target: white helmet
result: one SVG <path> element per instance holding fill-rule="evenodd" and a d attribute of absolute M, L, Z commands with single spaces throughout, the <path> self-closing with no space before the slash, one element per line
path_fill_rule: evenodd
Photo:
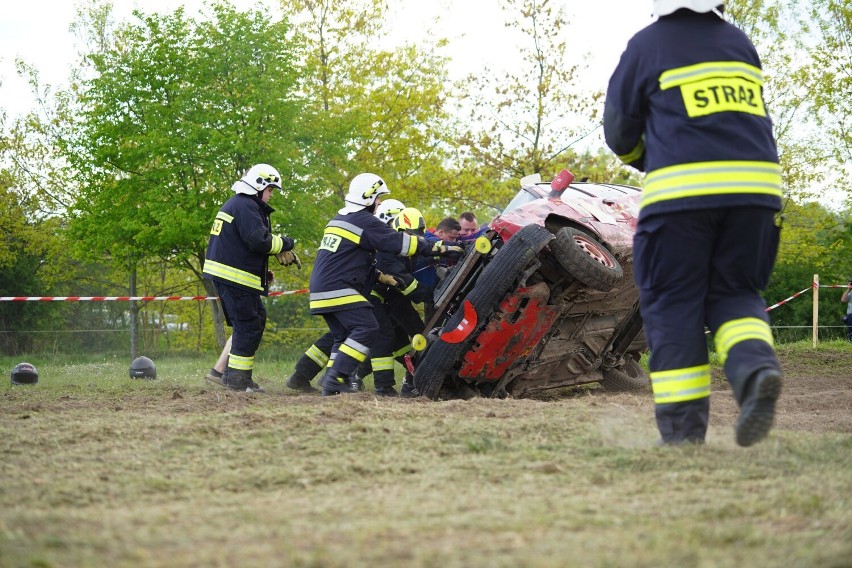
<path fill-rule="evenodd" d="M 394 220 L 405 207 L 403 203 L 395 199 L 387 199 L 389 200 L 382 201 L 376 209 L 375 215 L 386 224 Z"/>
<path fill-rule="evenodd" d="M 375 174 L 369 173 L 363 173 L 358 175 L 351 181 L 348 192 L 345 197 L 346 206 L 339 210 L 339 214 L 344 215 L 355 212 L 368 207 L 372 205 L 378 196 L 391 193 L 382 178 Z"/>
<path fill-rule="evenodd" d="M 278 171 L 273 167 L 267 164 L 257 164 L 249 169 L 242 178 L 233 184 L 231 188 L 233 192 L 254 196 L 263 191 L 267 186 L 271 186 L 281 189 L 281 177 Z"/>
<path fill-rule="evenodd" d="M 658 17 L 668 15 L 679 9 L 684 8 L 691 10 L 698 13 L 704 13 L 712 11 L 717 7 L 724 4 L 724 0 L 653 0 L 653 14 Z"/>

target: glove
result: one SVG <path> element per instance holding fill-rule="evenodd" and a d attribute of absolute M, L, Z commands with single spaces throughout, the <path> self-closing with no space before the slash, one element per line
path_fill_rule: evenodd
<path fill-rule="evenodd" d="M 464 253 L 463 247 L 454 245 L 445 245 L 441 242 L 436 242 L 432 248 L 432 252 L 440 256 L 448 257 L 452 259 L 456 259 L 462 256 Z"/>
<path fill-rule="evenodd" d="M 378 272 L 378 280 L 379 282 L 395 288 L 399 288 L 399 282 L 394 276 L 380 272 Z"/>
<path fill-rule="evenodd" d="M 294 263 L 298 269 L 301 269 L 302 265 L 300 260 L 294 251 L 290 250 L 279 253 L 276 256 L 277 259 L 282 266 L 288 266 Z"/>

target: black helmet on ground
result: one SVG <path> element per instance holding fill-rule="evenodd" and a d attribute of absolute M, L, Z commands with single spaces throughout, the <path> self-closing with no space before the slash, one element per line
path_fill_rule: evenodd
<path fill-rule="evenodd" d="M 156 379 L 156 367 L 153 361 L 149 357 L 141 356 L 132 361 L 129 371 L 130 377 L 137 379 Z"/>
<path fill-rule="evenodd" d="M 38 380 L 38 370 L 30 363 L 23 362 L 18 364 L 12 369 L 11 376 L 11 383 L 14 385 L 37 384 Z"/>

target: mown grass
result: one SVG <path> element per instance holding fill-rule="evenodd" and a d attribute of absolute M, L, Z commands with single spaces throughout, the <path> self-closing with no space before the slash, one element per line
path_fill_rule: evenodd
<path fill-rule="evenodd" d="M 161 359 L 158 381 L 131 381 L 125 360 L 34 361 L 41 374 L 37 387 L 0 386 L 0 566 L 230 566 L 621 567 L 850 566 L 852 551 L 852 436 L 843 432 L 812 433 L 777 429 L 767 441 L 750 449 L 737 448 L 731 439 L 718 437 L 703 447 L 656 448 L 656 431 L 645 395 L 603 395 L 590 390 L 552 400 L 485 400 L 434 402 L 377 399 L 369 394 L 329 398 L 294 394 L 281 386 L 293 363 L 260 360 L 256 375 L 266 378 L 267 395 L 240 394 L 207 388 L 201 380 L 210 358 Z"/>

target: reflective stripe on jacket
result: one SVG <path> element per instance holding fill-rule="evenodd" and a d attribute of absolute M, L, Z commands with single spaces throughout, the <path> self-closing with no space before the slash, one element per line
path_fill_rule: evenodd
<path fill-rule="evenodd" d="M 781 207 L 781 175 L 771 122 L 763 98 L 763 77 L 760 61 L 754 46 L 743 32 L 711 12 L 702 15 L 683 8 L 670 15 L 662 17 L 633 36 L 609 82 L 604 113 L 604 131 L 607 144 L 623 162 L 648 173 L 642 197 L 640 216 L 666 212 L 714 207 L 749 206 Z"/>
<path fill-rule="evenodd" d="M 406 233 L 393 230 L 367 210 L 335 216 L 326 227 L 318 251 L 310 279 L 310 313 L 317 314 L 360 307 L 370 306 L 368 298 L 375 279 L 375 252 L 380 251 L 402 256 L 428 253 L 431 249 L 431 245 Z"/>
<path fill-rule="evenodd" d="M 225 203 L 217 214 L 210 232 L 203 272 L 204 276 L 212 280 L 218 280 L 267 295 L 269 284 L 267 280 L 268 257 L 293 248 L 293 239 L 270 234 L 270 215 L 274 210 L 257 197 L 237 193 Z"/>

